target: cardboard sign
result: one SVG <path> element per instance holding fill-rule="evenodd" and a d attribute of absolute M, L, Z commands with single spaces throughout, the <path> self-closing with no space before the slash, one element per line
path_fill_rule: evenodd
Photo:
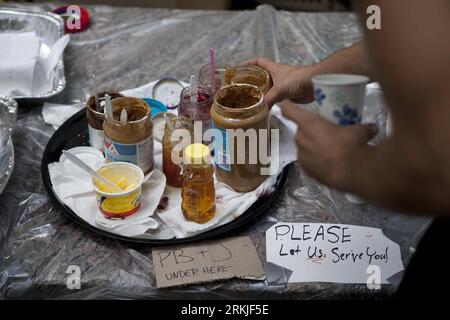
<path fill-rule="evenodd" d="M 266 251 L 267 261 L 292 271 L 288 282 L 324 282 L 381 284 L 388 283 L 387 279 L 398 272 L 404 270 L 399 245 L 384 236 L 381 229 L 349 225 L 335 224 L 305 223 L 277 223 L 266 231 Z"/>
<path fill-rule="evenodd" d="M 156 276 L 157 286 L 158 288 L 175 286 L 184 284 L 205 282 L 222 279 L 228 279 L 234 277 L 261 280 L 265 279 L 264 269 L 252 241 L 249 237 L 237 237 L 222 240 L 169 247 L 156 248 L 152 249 L 153 263 Z"/>

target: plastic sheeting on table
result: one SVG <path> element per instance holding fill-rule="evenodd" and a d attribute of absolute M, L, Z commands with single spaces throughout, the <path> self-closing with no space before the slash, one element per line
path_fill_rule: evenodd
<path fill-rule="evenodd" d="M 150 247 L 124 243 L 97 235 L 73 223 L 47 196 L 41 179 L 40 162 L 46 143 L 54 132 L 52 127 L 44 124 L 40 107 L 20 110 L 16 131 L 13 136 L 16 152 L 16 167 L 11 179 L 0 199 L 0 298 L 197 298 L 355 298 L 371 295 L 378 297 L 390 294 L 397 288 L 401 274 L 379 291 L 369 291 L 365 285 L 318 283 L 287 284 L 283 273 L 267 267 L 268 279 L 263 282 L 248 281 L 235 279 L 207 284 L 160 290 L 156 289 Z M 94 87 L 90 74 L 95 73 L 97 86 L 101 88 L 123 89 L 141 85 L 161 76 L 171 76 L 186 80 L 208 61 L 210 46 L 215 48 L 219 58 L 233 64 L 258 55 L 291 64 L 304 65 L 318 61 L 338 49 L 356 42 L 361 36 L 355 15 L 347 13 L 294 13 L 278 11 L 268 6 L 260 6 L 254 11 L 189 11 L 135 8 L 115 8 L 104 6 L 91 6 L 92 23 L 87 31 L 71 35 L 71 41 L 65 53 L 67 89 L 50 102 L 67 104 L 77 102 Z M 344 223 L 382 228 L 388 237 L 399 243 L 405 265 L 409 261 L 420 238 L 430 222 L 427 218 L 399 215 L 367 205 L 358 206 L 348 202 L 341 193 L 313 184 L 314 193 L 307 197 L 302 196 L 301 170 L 296 164 L 291 171 L 282 196 L 273 203 L 268 212 L 243 229 L 237 230 L 229 235 L 250 235 L 263 261 L 265 256 L 265 230 L 275 221 Z M 81 290 L 69 290 L 66 285 L 69 276 L 66 272 L 70 265 L 78 265 L 81 270 Z M 364 120 L 376 121 L 383 129 L 386 118 L 385 111 L 379 105 L 365 111 Z M 49 10 L 57 4 L 21 5 L 36 10 Z"/>

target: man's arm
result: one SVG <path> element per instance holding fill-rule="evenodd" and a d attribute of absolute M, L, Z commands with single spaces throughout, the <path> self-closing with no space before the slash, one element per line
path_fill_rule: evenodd
<path fill-rule="evenodd" d="M 359 125 L 340 127 L 287 101 L 280 104 L 283 114 L 298 124 L 296 139 L 299 151 L 299 160 L 305 171 L 320 182 L 340 190 L 350 192 L 363 197 L 373 203 L 396 210 L 420 213 L 450 215 L 450 43 L 447 38 L 450 27 L 450 2 L 446 0 L 436 0 L 429 2 L 415 0 L 379 1 L 371 0 L 369 4 L 378 4 L 381 8 L 381 30 L 367 31 L 365 39 L 370 53 L 369 57 L 374 71 L 383 88 L 393 116 L 394 135 L 377 147 L 368 147 L 367 142 L 375 133 L 372 125 Z M 363 21 L 366 17 L 365 12 L 368 1 L 358 1 L 356 5 Z"/>
<path fill-rule="evenodd" d="M 331 55 L 319 63 L 308 66 L 300 67 L 277 63 L 261 57 L 250 60 L 242 63 L 243 65 L 250 64 L 257 65 L 267 70 L 271 75 L 273 82 L 273 86 L 265 96 L 266 102 L 270 106 L 285 99 L 298 103 L 309 103 L 314 100 L 313 93 L 313 86 L 311 80 L 312 77 L 318 74 L 329 73 L 348 73 L 366 75 L 373 79 L 374 77 L 370 69 L 366 47 L 363 42 L 359 42 L 349 47 L 342 49 Z"/>
<path fill-rule="evenodd" d="M 372 81 L 376 81 L 374 74 L 371 70 L 367 49 L 364 40 L 362 40 L 349 47 L 337 51 L 318 63 L 311 66 L 314 75 L 329 73 L 339 73 L 358 74 L 368 76 Z"/>
<path fill-rule="evenodd" d="M 378 4 L 381 9 L 381 30 L 367 31 L 365 37 L 373 67 L 380 82 L 393 115 L 394 136 L 376 148 L 365 147 L 356 149 L 344 160 L 345 166 L 335 182 L 338 188 L 361 195 L 372 202 L 395 209 L 406 210 L 413 212 L 429 212 L 439 214 L 450 214 L 450 42 L 447 37 L 450 26 L 450 2 L 446 0 L 436 0 L 429 2 L 415 0 L 401 1 L 355 1 L 355 6 L 363 22 L 366 18 L 366 7 L 370 4 Z"/>

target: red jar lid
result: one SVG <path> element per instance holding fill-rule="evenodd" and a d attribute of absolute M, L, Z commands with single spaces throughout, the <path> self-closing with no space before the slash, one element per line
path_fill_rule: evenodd
<path fill-rule="evenodd" d="M 60 15 L 64 19 L 65 23 L 65 33 L 74 33 L 83 31 L 87 29 L 89 25 L 89 13 L 87 9 L 83 7 L 76 5 L 65 5 L 52 10 L 51 12 Z"/>

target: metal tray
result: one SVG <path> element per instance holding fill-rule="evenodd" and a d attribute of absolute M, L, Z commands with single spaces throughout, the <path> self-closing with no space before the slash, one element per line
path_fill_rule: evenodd
<path fill-rule="evenodd" d="M 45 44 L 50 47 L 60 38 L 64 35 L 64 20 L 59 16 L 55 14 L 47 12 L 36 12 L 20 9 L 4 8 L 0 8 L 0 32 L 18 32 L 35 31 Z M 32 103 L 39 102 L 44 99 L 49 98 L 61 92 L 66 87 L 66 81 L 64 71 L 63 57 L 61 57 L 57 64 L 52 81 L 52 89 L 48 92 L 44 92 L 31 96 L 19 96 L 11 97 L 19 102 Z"/>
<path fill-rule="evenodd" d="M 274 200 L 278 197 L 286 181 L 291 165 L 286 166 L 277 179 L 274 192 L 271 194 L 259 199 L 244 213 L 234 220 L 226 224 L 197 235 L 185 238 L 157 239 L 147 239 L 128 237 L 119 235 L 103 230 L 91 225 L 77 215 L 57 197 L 51 183 L 48 167 L 50 163 L 58 161 L 63 149 L 69 149 L 77 146 L 88 145 L 88 132 L 86 116 L 86 110 L 82 109 L 66 121 L 54 134 L 49 141 L 44 152 L 41 164 L 43 182 L 47 192 L 55 203 L 57 203 L 70 218 L 84 227 L 98 234 L 125 241 L 139 243 L 145 243 L 151 245 L 162 245 L 180 243 L 186 243 L 209 238 L 213 238 L 233 231 L 246 225 L 253 219 L 260 215 L 265 214 Z"/>
<path fill-rule="evenodd" d="M 2 193 L 12 173 L 14 166 L 14 152 L 13 145 L 11 137 L 12 132 L 15 126 L 17 110 L 17 105 L 16 101 L 0 96 L 0 130 L 5 127 L 7 136 L 5 140 L 0 138 L 0 194 Z"/>

